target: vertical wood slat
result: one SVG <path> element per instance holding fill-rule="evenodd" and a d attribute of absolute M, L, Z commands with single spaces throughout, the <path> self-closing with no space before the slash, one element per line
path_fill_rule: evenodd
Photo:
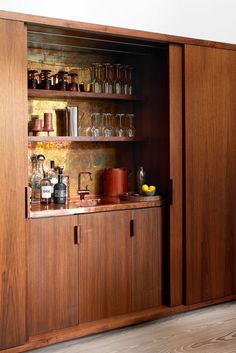
<path fill-rule="evenodd" d="M 183 284 L 183 206 L 183 140 L 182 132 L 183 126 L 183 109 L 182 105 L 183 99 L 183 76 L 183 47 L 179 45 L 170 45 L 169 50 L 169 90 L 170 122 L 170 178 L 172 181 L 172 203 L 170 207 L 170 230 L 169 253 L 170 258 L 169 263 L 169 279 L 170 305 L 173 306 L 180 305 L 183 300 L 183 292 L 182 288 Z"/>
<path fill-rule="evenodd" d="M 25 205 L 25 188 L 27 185 L 27 47 L 26 30 L 24 23 L 5 20 L 0 20 L 0 64 L 1 70 L 0 93 L 0 143 L 1 165 L 1 180 L 0 197 L 1 201 L 0 212 L 0 329 L 0 349 L 22 344 L 26 341 L 25 320 L 25 300 L 26 272 L 25 236 L 26 232 Z"/>
<path fill-rule="evenodd" d="M 185 127 L 186 145 L 186 303 L 191 304 L 236 294 L 236 219 L 235 215 L 236 203 L 236 88 L 236 51 L 185 45 L 185 77 L 186 99 L 185 103 L 186 117 Z"/>

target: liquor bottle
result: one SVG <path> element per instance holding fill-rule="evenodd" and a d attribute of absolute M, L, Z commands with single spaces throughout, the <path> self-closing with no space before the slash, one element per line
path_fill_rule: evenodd
<path fill-rule="evenodd" d="M 63 176 L 63 168 L 59 167 L 58 170 L 58 182 L 54 187 L 54 203 L 57 204 L 65 204 L 66 202 L 66 185 L 62 182 Z"/>
<path fill-rule="evenodd" d="M 137 190 L 138 194 L 142 194 L 142 185 L 145 184 L 146 176 L 146 172 L 145 172 L 143 167 L 141 166 L 140 166 L 137 171 Z"/>
<path fill-rule="evenodd" d="M 48 177 L 48 172 L 46 172 L 44 173 L 44 177 L 41 181 L 40 188 L 40 202 L 43 204 L 50 204 L 51 202 L 52 185 Z"/>
<path fill-rule="evenodd" d="M 40 194 L 41 180 L 43 179 L 44 175 L 43 165 L 45 158 L 45 156 L 40 154 L 40 155 L 37 156 L 37 166 L 36 171 L 32 177 L 32 202 L 40 202 Z"/>
<path fill-rule="evenodd" d="M 52 159 L 50 162 L 50 169 L 48 175 L 49 179 L 51 183 L 52 193 L 52 203 L 54 200 L 54 188 L 55 184 L 59 183 L 58 182 L 58 179 L 55 167 L 55 163 Z"/>

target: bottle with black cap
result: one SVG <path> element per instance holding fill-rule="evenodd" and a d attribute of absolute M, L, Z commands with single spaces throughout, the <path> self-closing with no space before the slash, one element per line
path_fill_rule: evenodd
<path fill-rule="evenodd" d="M 63 174 L 63 169 L 62 167 L 58 167 L 58 182 L 54 187 L 54 203 L 57 204 L 65 204 L 66 202 L 66 185 L 62 182 Z"/>

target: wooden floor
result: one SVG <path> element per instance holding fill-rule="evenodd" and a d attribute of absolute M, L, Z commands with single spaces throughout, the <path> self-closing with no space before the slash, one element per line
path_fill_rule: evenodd
<path fill-rule="evenodd" d="M 201 353 L 236 353 L 236 301 L 224 304 L 218 305 L 203 309 L 162 319 L 139 325 L 93 336 L 76 340 L 66 342 L 40 349 L 29 352 L 40 353 L 54 352 L 63 353 L 182 353 L 186 352 Z"/>

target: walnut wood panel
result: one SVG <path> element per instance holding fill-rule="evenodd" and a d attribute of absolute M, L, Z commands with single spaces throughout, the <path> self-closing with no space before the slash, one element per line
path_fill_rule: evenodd
<path fill-rule="evenodd" d="M 4 11 L 0 11 L 0 18 L 6 19 L 19 20 L 28 23 L 28 26 L 31 30 L 44 32 L 49 30 L 53 33 L 55 32 L 62 34 L 69 30 L 80 31 L 80 35 L 87 36 L 89 32 L 100 37 L 102 40 L 111 39 L 111 36 L 117 36 L 117 41 L 119 41 L 123 38 L 130 38 L 133 40 L 151 40 L 155 42 L 161 42 L 159 41 L 185 44 L 190 44 L 222 48 L 226 48 L 235 50 L 236 45 L 211 41 L 182 37 L 138 30 L 108 26 L 74 21 L 62 19 L 51 18 L 26 14 Z"/>
<path fill-rule="evenodd" d="M 23 23 L 11 21 L 0 20 L 0 61 L 1 71 L 0 94 L 0 140 L 1 162 L 1 182 L 0 195 L 2 202 L 0 208 L 0 328 L 0 349 L 22 344 L 26 341 L 25 326 L 25 273 L 26 267 L 25 258 L 25 233 L 26 229 L 25 208 L 25 188 L 27 185 L 27 149 L 26 145 L 27 139 L 27 115 L 26 58 L 26 30 Z"/>
<path fill-rule="evenodd" d="M 74 233 L 74 228 L 77 224 L 77 216 L 67 216 L 54 218 L 30 220 L 30 231 L 28 245 L 28 331 L 29 336 L 56 329 L 72 326 L 78 324 L 78 244 L 75 244 Z"/>
<path fill-rule="evenodd" d="M 183 299 L 182 293 L 183 252 L 182 253 L 183 239 L 183 198 L 182 191 L 183 175 L 182 171 L 183 163 L 183 152 L 182 127 L 183 113 L 182 109 L 183 101 L 182 81 L 183 53 L 183 47 L 179 45 L 170 45 L 169 52 L 169 81 L 170 130 L 170 178 L 172 181 L 172 202 L 170 206 L 170 211 L 169 230 L 170 234 L 169 249 L 169 290 L 170 296 L 169 300 L 171 306 L 180 305 Z"/>
<path fill-rule="evenodd" d="M 150 209 L 142 209 L 133 211 L 132 217 L 133 221 L 132 252 L 132 311 L 137 311 L 159 306 L 162 302 L 162 238 L 163 234 L 162 229 L 163 225 L 162 208 L 152 208 Z"/>
<path fill-rule="evenodd" d="M 185 46 L 185 79 L 186 117 L 185 126 L 186 148 L 186 302 L 190 304 L 215 298 L 236 294 L 236 220 L 235 216 L 236 202 L 236 168 L 235 164 L 236 158 L 236 94 L 236 52 L 195 46 Z"/>
<path fill-rule="evenodd" d="M 129 232 L 130 228 L 131 211 L 118 211 L 114 212 L 108 212 L 93 214 L 79 216 L 80 235 L 79 256 L 79 323 L 97 320 L 112 316 L 129 312 L 131 308 L 130 304 L 131 296 L 131 240 Z"/>

